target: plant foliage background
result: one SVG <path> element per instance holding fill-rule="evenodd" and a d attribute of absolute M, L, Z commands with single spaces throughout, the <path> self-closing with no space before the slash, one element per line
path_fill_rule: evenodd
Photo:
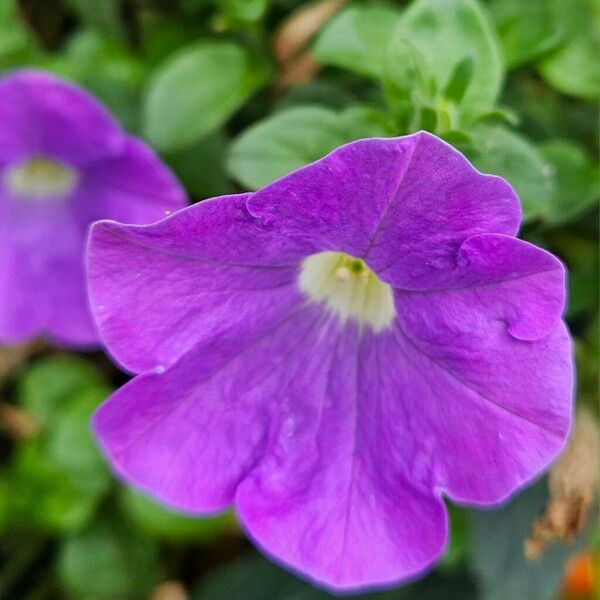
<path fill-rule="evenodd" d="M 597 406 L 598 348 L 598 100 L 600 93 L 600 5 L 590 0 L 424 0 L 379 2 L 266 0 L 0 0 L 0 70 L 36 65 L 76 81 L 97 95 L 129 130 L 145 138 L 174 170 L 194 201 L 230 192 L 255 189 L 355 138 L 406 134 L 421 129 L 430 130 L 462 150 L 480 170 L 505 176 L 521 196 L 525 220 L 521 236 L 556 253 L 568 265 L 570 298 L 567 318 L 576 342 L 579 405 Z M 244 539 L 231 514 L 198 521 L 171 513 L 113 479 L 89 434 L 89 414 L 125 377 L 101 354 L 74 355 L 36 344 L 0 350 L 0 599 L 176 599 L 304 600 L 330 597 L 261 558 Z M 589 514 L 587 530 L 571 546 L 554 542 L 536 562 L 525 559 L 522 545 L 549 495 L 545 478 L 494 513 L 452 507 L 452 537 L 446 558 L 425 580 L 367 597 L 400 600 L 418 598 L 545 600 L 561 597 L 593 597 L 594 573 L 564 575 L 568 557 L 577 553 L 593 563 L 599 553 L 598 515 Z"/>

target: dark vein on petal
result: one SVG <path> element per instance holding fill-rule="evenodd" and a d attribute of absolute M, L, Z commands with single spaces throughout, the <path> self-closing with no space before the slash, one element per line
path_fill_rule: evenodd
<path fill-rule="evenodd" d="M 355 485 L 356 457 L 358 431 L 359 399 L 360 358 L 362 345 L 360 338 L 357 343 L 356 362 L 355 402 L 353 404 L 355 408 L 353 423 L 352 449 L 351 468 L 350 472 L 348 496 L 345 506 L 345 511 L 341 545 L 339 557 L 341 561 L 346 551 L 348 531 L 351 508 L 353 500 Z M 338 579 L 341 579 L 342 562 L 338 563 Z"/>
<path fill-rule="evenodd" d="M 415 290 L 403 288 L 394 288 L 395 291 L 405 295 L 427 295 L 446 292 L 464 291 L 468 291 L 492 286 L 511 281 L 518 280 L 548 272 L 557 271 L 559 266 L 530 272 L 493 280 L 488 282 L 462 286 L 431 289 L 421 289 Z"/>
<path fill-rule="evenodd" d="M 403 328 L 401 327 L 399 319 L 397 319 L 397 329 L 413 348 L 432 362 L 458 383 L 472 392 L 478 397 L 490 404 L 494 406 L 498 409 L 519 419 L 554 436 L 561 437 L 561 434 L 552 430 L 537 422 L 498 403 L 484 395 L 457 375 L 456 373 L 449 369 L 435 357 L 429 354 L 416 344 Z M 429 381 L 429 377 L 425 376 L 426 381 Z"/>
<path fill-rule="evenodd" d="M 364 259 L 367 260 L 368 255 L 375 245 L 383 225 L 387 219 L 392 206 L 395 202 L 397 195 L 399 194 L 400 188 L 408 172 L 416 150 L 420 142 L 420 137 L 417 137 L 410 152 L 410 155 L 406 161 L 404 168 L 400 176 L 393 194 L 392 194 L 386 207 L 380 218 L 369 244 L 364 254 Z"/>
<path fill-rule="evenodd" d="M 258 269 L 283 270 L 298 267 L 299 261 L 294 263 L 279 265 L 266 265 L 250 263 L 240 263 L 217 261 L 180 252 L 151 244 L 140 240 L 135 232 L 134 237 L 117 229 L 111 229 L 110 233 L 127 241 L 139 247 L 154 251 L 160 254 L 180 258 L 192 262 L 200 262 L 212 265 L 221 266 L 238 267 L 248 269 Z"/>

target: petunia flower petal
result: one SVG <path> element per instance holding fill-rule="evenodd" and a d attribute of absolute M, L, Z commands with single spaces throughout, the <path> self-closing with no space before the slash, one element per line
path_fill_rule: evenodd
<path fill-rule="evenodd" d="M 414 442 L 398 412 L 397 389 L 377 385 L 386 372 L 376 335 L 361 336 L 357 327 L 342 327 L 320 305 L 305 306 L 255 339 L 221 339 L 188 354 L 162 374 L 148 374 L 134 379 L 100 408 L 93 423 L 101 444 L 119 473 L 129 483 L 148 490 L 168 504 L 190 512 L 210 512 L 227 507 L 234 499 L 241 521 L 255 539 L 270 554 L 329 587 L 349 589 L 392 582 L 424 570 L 438 557 L 446 541 L 446 509 L 432 490 L 428 473 L 415 472 L 411 463 Z"/>
<path fill-rule="evenodd" d="M 459 247 L 466 238 L 479 233 L 516 234 L 520 219 L 519 202 L 512 188 L 502 178 L 481 174 L 456 150 L 431 134 L 422 132 L 401 138 L 361 140 L 341 147 L 320 160 L 281 179 L 254 194 L 248 201 L 248 209 L 261 223 L 265 229 L 275 231 L 297 243 L 301 241 L 313 252 L 335 249 L 366 260 L 381 278 L 398 287 L 409 288 L 435 287 L 447 268 L 452 268 Z"/>
<path fill-rule="evenodd" d="M 268 554 L 332 590 L 357 590 L 388 585 L 426 570 L 439 558 L 447 537 L 445 508 L 433 485 L 430 472 L 423 468 L 424 455 L 420 458 L 418 441 L 406 417 L 405 402 L 412 402 L 406 391 L 397 387 L 390 374 L 407 368 L 387 353 L 387 335 L 380 337 L 348 325 L 325 339 L 328 352 L 320 347 L 306 356 L 301 373 L 297 374 L 280 403 L 276 432 L 268 453 L 237 489 L 235 504 L 241 521 L 254 540 Z"/>
<path fill-rule="evenodd" d="M 460 252 L 459 267 L 450 278 L 454 287 L 444 290 L 416 292 L 396 290 L 397 324 L 397 343 L 414 369 L 412 384 L 413 393 L 420 398 L 419 408 L 411 418 L 418 430 L 435 442 L 429 449 L 437 468 L 436 482 L 454 499 L 471 502 L 498 502 L 543 469 L 561 449 L 570 426 L 572 397 L 573 389 L 572 361 L 569 335 L 560 319 L 565 295 L 564 268 L 552 255 L 525 242 L 504 236 L 480 235 L 465 241 Z"/>
<path fill-rule="evenodd" d="M 547 335 L 561 318 L 565 303 L 566 288 L 564 266 L 553 255 L 526 242 L 507 236 L 492 234 L 480 234 L 467 239 L 462 245 L 455 260 L 455 266 L 438 279 L 438 285 L 443 285 L 442 289 L 414 291 L 398 290 L 396 298 L 398 312 L 401 322 L 410 319 L 416 323 L 433 329 L 432 335 L 447 327 L 447 334 L 456 336 L 463 332 L 485 339 L 489 329 L 494 327 L 494 319 L 505 323 L 509 333 L 518 339 L 535 340 Z"/>
<path fill-rule="evenodd" d="M 170 170 L 163 167 L 158 157 L 151 149 L 136 138 L 128 137 L 123 150 L 119 155 L 102 158 L 83 170 L 79 193 L 80 199 L 79 213 L 86 223 L 100 219 L 111 219 L 124 223 L 151 223 L 162 219 L 186 204 L 185 193 Z"/>
<path fill-rule="evenodd" d="M 423 456 L 428 456 L 433 482 L 453 500 L 473 504 L 493 504 L 502 501 L 536 476 L 556 457 L 564 445 L 571 424 L 571 400 L 573 393 L 573 380 L 569 334 L 561 321 L 547 337 L 535 342 L 517 340 L 507 332 L 504 324 L 498 323 L 488 331 L 489 339 L 485 342 L 475 335 L 471 341 L 465 336 L 450 342 L 451 334 L 439 335 L 434 348 L 433 335 L 428 339 L 418 338 L 414 328 L 410 333 L 400 327 L 397 331 L 397 343 L 410 370 L 410 377 L 400 379 L 398 386 L 410 384 L 412 403 L 408 418 L 422 445 Z"/>
<path fill-rule="evenodd" d="M 164 372 L 148 374 L 136 378 L 116 393 L 99 409 L 94 418 L 94 427 L 102 446 L 119 472 L 127 481 L 150 491 L 171 505 L 187 511 L 210 512 L 224 508 L 231 503 L 237 485 L 262 457 L 269 442 L 269 427 L 277 409 L 276 402 L 300 363 L 298 359 L 298 342 L 308 336 L 314 337 L 322 311 L 301 308 L 255 336 L 218 336 L 201 348 L 195 348 Z M 290 363 L 290 371 L 281 368 Z"/>
<path fill-rule="evenodd" d="M 17 162 L 36 156 L 49 156 L 79 167 L 102 157 L 118 154 L 125 145 L 126 137 L 123 131 L 102 105 L 91 95 L 79 88 L 44 72 L 22 70 L 0 80 L 0 163 Z"/>
<path fill-rule="evenodd" d="M 220 197 L 188 208 L 157 224 L 133 227 L 107 222 L 95 223 L 90 234 L 88 254 L 89 288 L 101 334 L 114 357 L 129 371 L 139 372 L 171 364 L 200 341 L 240 328 L 249 334 L 290 312 L 291 308 L 305 301 L 296 284 L 298 264 L 266 264 L 265 247 L 257 236 L 261 232 L 245 209 L 247 195 Z M 271 236 L 264 242 L 269 245 Z"/>
<path fill-rule="evenodd" d="M 84 265 L 81 252 L 84 242 L 84 231 L 76 222 L 72 213 L 64 206 L 50 206 L 43 204 L 32 207 L 0 199 L 0 334 L 0 339 L 6 343 L 19 343 L 41 334 L 67 345 L 88 346 L 97 344 L 97 331 L 90 317 L 85 286 Z"/>

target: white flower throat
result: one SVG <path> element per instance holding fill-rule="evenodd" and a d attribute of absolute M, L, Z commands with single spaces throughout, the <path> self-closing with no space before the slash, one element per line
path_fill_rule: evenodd
<path fill-rule="evenodd" d="M 324 301 L 329 309 L 339 316 L 343 322 L 353 319 L 362 325 L 367 325 L 377 332 L 389 327 L 394 319 L 395 311 L 391 287 L 377 278 L 362 260 L 340 252 L 323 252 L 309 256 L 303 261 L 299 278 L 300 289 L 313 301 Z"/>
<path fill-rule="evenodd" d="M 73 192 L 79 181 L 79 175 L 72 167 L 54 160 L 43 157 L 35 157 L 24 162 L 10 167 L 4 172 L 5 183 L 12 194 L 17 197 L 27 199 L 60 199 L 65 198 Z"/>

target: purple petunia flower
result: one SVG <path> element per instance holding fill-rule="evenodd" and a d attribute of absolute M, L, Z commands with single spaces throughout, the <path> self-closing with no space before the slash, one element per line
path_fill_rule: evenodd
<path fill-rule="evenodd" d="M 21 71 L 0 79 L 0 343 L 21 342 L 43 334 L 57 342 L 75 346 L 96 345 L 98 338 L 87 304 L 83 258 L 84 242 L 88 225 L 97 219 L 108 218 L 130 223 L 149 223 L 163 218 L 166 212 L 185 205 L 185 195 L 172 175 L 151 150 L 138 140 L 126 134 L 100 104 L 86 92 L 49 74 L 33 71 Z"/>
<path fill-rule="evenodd" d="M 119 476 L 172 506 L 195 514 L 222 510 L 233 503 L 244 529 L 268 555 L 330 589 L 346 590 L 391 584 L 424 571 L 441 555 L 447 538 L 447 516 L 443 498 L 478 505 L 497 504 L 540 473 L 560 451 L 570 426 L 572 387 L 571 339 L 561 318 L 565 296 L 563 266 L 552 255 L 515 237 L 521 217 L 517 196 L 503 179 L 478 173 L 459 152 L 430 134 L 420 133 L 402 138 L 361 140 L 348 145 L 254 193 L 210 199 L 151 226 L 126 226 L 104 221 L 93 226 L 89 247 L 89 279 L 93 308 L 103 338 L 116 360 L 127 370 L 141 374 L 114 394 L 96 413 L 93 427 Z"/>

